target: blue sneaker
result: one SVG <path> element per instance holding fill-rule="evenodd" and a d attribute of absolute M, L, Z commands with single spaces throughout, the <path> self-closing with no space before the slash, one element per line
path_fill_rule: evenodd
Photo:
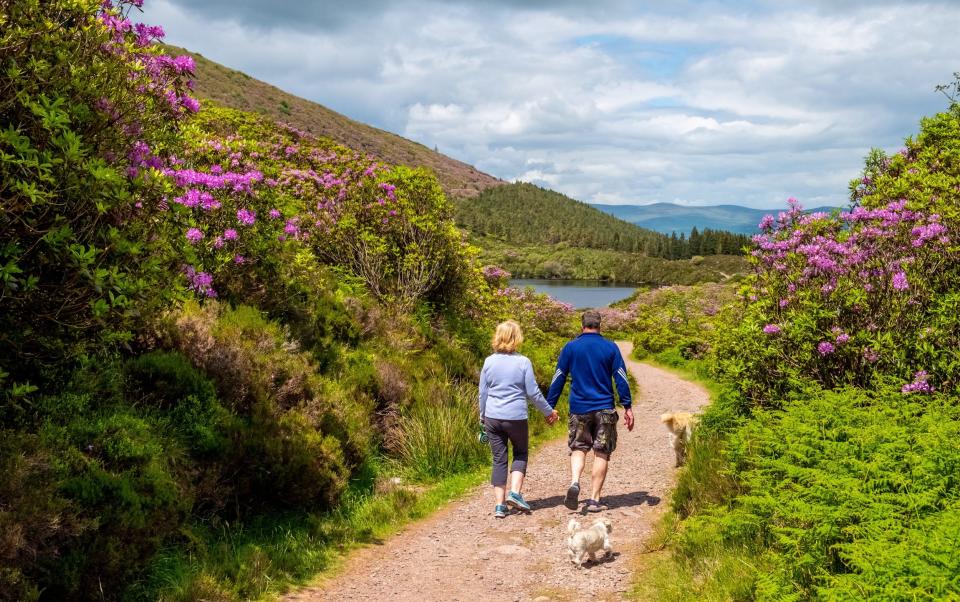
<path fill-rule="evenodd" d="M 517 510 L 527 513 L 531 513 L 531 508 L 529 505 L 519 493 L 511 491 L 508 495 L 506 501 L 507 504 Z"/>
<path fill-rule="evenodd" d="M 501 504 L 495 505 L 494 516 L 496 518 L 505 518 L 507 511 L 507 507 Z"/>

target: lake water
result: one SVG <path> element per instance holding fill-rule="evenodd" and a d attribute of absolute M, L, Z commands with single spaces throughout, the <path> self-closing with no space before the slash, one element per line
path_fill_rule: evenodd
<path fill-rule="evenodd" d="M 521 288 L 532 286 L 538 293 L 546 293 L 560 301 L 572 304 L 577 309 L 606 307 L 613 303 L 624 299 L 632 295 L 636 289 L 628 286 L 608 284 L 596 281 L 533 279 L 532 279 L 514 279 L 509 282 L 512 287 Z"/>

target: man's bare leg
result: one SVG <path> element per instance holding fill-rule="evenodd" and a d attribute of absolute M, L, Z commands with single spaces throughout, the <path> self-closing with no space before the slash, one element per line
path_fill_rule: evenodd
<path fill-rule="evenodd" d="M 579 481 L 585 466 L 585 462 L 586 452 L 575 450 L 570 454 L 571 480 L 571 484 L 567 491 L 564 500 L 564 505 L 571 510 L 576 510 L 578 506 L 580 488 Z"/>
<path fill-rule="evenodd" d="M 609 455 L 595 451 L 591 474 L 591 482 L 592 492 L 591 499 L 599 502 L 608 467 Z"/>
<path fill-rule="evenodd" d="M 582 451 L 576 450 L 570 454 L 571 478 L 571 483 L 578 483 L 579 481 L 585 466 L 586 453 Z"/>

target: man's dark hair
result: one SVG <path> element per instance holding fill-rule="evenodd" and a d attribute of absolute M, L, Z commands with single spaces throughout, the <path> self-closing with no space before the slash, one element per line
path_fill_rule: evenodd
<path fill-rule="evenodd" d="M 600 328 L 601 322 L 601 314 L 597 311 L 591 310 L 583 312 L 581 322 L 583 328 L 587 328 L 597 330 Z"/>

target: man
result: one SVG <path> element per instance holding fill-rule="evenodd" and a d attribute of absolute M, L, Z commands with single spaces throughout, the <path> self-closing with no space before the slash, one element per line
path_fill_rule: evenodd
<path fill-rule="evenodd" d="M 615 408 L 613 385 L 615 381 L 621 404 L 624 408 L 624 421 L 628 430 L 632 431 L 634 424 L 631 395 L 624 361 L 617 345 L 600 335 L 601 316 L 598 311 L 588 310 L 582 316 L 582 334 L 566 344 L 561 353 L 547 397 L 550 406 L 555 408 L 569 375 L 572 380 L 569 401 L 570 409 L 568 445 L 570 449 L 571 483 L 564 500 L 564 505 L 571 510 L 577 510 L 580 490 L 579 479 L 584 469 L 587 451 L 594 450 L 594 460 L 591 473 L 591 498 L 585 501 L 585 510 L 595 513 L 607 509 L 599 500 L 607 471 L 610 456 L 616 447 L 618 414 Z"/>

